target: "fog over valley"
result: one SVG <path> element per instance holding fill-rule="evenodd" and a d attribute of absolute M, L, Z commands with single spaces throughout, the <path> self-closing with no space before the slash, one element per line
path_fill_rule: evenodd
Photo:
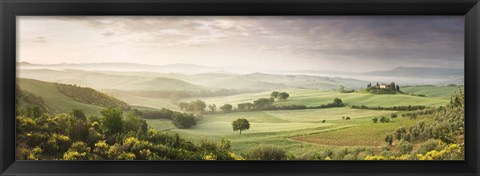
<path fill-rule="evenodd" d="M 188 64 L 153 65 L 126 63 L 97 63 L 75 64 L 55 64 L 45 65 L 22 62 L 17 64 L 19 69 L 17 73 L 19 77 L 37 79 L 47 81 L 82 85 L 102 89 L 124 89 L 128 90 L 135 89 L 147 90 L 196 89 L 249 89 L 268 90 L 290 88 L 309 88 L 325 90 L 334 89 L 341 85 L 354 89 L 365 87 L 368 82 L 396 82 L 403 85 L 441 85 L 456 84 L 463 85 L 463 69 L 457 69 L 416 67 L 398 67 L 394 69 L 368 72 L 345 72 L 318 70 L 306 70 L 288 71 L 276 70 L 264 71 L 238 66 L 219 67 Z"/>

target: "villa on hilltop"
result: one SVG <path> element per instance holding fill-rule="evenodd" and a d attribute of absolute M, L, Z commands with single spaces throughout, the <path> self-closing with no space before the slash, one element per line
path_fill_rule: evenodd
<path fill-rule="evenodd" d="M 373 93 L 395 93 L 400 92 L 400 88 L 399 85 L 396 85 L 395 82 L 387 83 L 380 82 L 382 83 L 377 82 L 376 85 L 371 86 L 373 85 L 371 83 L 367 84 L 367 88 L 366 90 Z"/>
<path fill-rule="evenodd" d="M 389 84 L 384 83 L 380 83 L 379 86 L 380 89 L 392 89 L 390 88 L 395 87 L 395 83 L 393 82 Z"/>

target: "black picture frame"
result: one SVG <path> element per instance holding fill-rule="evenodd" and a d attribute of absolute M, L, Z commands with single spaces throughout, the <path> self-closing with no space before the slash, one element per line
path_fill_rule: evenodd
<path fill-rule="evenodd" d="M 0 0 L 0 35 L 1 43 L 0 76 L 0 172 L 2 176 L 19 175 L 180 175 L 306 175 L 338 176 L 345 175 L 393 175 L 478 176 L 480 167 L 479 160 L 480 152 L 478 104 L 480 99 L 478 86 L 479 74 L 479 60 L 480 5 L 477 0 L 296 0 L 154 0 Z M 465 96 L 466 105 L 465 116 L 465 161 L 235 161 L 231 162 L 223 161 L 15 161 L 15 94 L 16 56 L 16 16 L 24 16 L 50 15 L 465 15 Z"/>

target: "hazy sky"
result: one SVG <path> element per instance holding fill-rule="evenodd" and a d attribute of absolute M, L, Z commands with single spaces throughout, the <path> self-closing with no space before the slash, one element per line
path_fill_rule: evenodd
<path fill-rule="evenodd" d="M 41 64 L 106 62 L 125 62 L 161 65 L 179 63 L 185 63 L 217 66 L 238 65 L 258 69 L 275 68 L 281 70 L 319 69 L 324 70 L 357 71 L 385 70 L 400 66 L 415 66 L 463 68 L 464 60 L 464 16 L 297 16 L 255 17 L 174 16 L 150 17 L 46 17 L 17 17 L 18 45 L 18 61 L 22 61 Z"/>

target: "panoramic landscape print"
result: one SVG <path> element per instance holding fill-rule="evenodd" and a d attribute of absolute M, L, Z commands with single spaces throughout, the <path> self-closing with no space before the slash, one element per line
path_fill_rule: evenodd
<path fill-rule="evenodd" d="M 464 16 L 187 16 L 146 16 L 138 17 L 118 16 L 50 16 L 30 17 L 17 17 L 16 156 L 17 160 L 464 160 Z"/>

